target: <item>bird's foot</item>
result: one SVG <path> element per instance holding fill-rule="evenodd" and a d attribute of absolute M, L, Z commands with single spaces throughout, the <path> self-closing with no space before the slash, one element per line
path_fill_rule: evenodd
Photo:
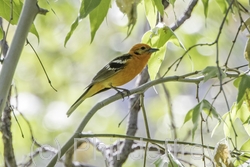
<path fill-rule="evenodd" d="M 113 87 L 112 85 L 111 89 L 112 87 L 115 91 L 116 90 L 122 97 L 124 101 L 124 97 L 127 96 L 129 97 L 130 95 L 130 91 L 127 89 L 117 87 Z"/>

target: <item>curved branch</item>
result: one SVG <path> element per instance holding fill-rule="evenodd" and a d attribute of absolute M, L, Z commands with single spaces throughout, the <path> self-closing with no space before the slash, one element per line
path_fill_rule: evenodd
<path fill-rule="evenodd" d="M 86 115 L 83 119 L 78 127 L 75 132 L 65 144 L 59 152 L 55 155 L 54 156 L 48 164 L 47 167 L 52 167 L 56 164 L 57 160 L 61 158 L 62 154 L 63 156 L 67 150 L 73 145 L 75 137 L 76 138 L 77 138 L 81 137 L 81 133 L 89 121 L 92 117 L 98 110 L 111 103 L 118 100 L 123 98 L 124 95 L 127 96 L 127 92 L 122 92 L 124 93 L 123 97 L 120 93 L 118 93 L 104 100 L 97 103 Z M 151 81 L 138 87 L 134 89 L 130 90 L 130 95 L 143 93 L 148 89 L 155 85 L 167 82 L 172 82 L 174 81 L 179 82 L 194 83 L 198 83 L 204 80 L 204 76 L 200 76 L 191 78 L 187 78 L 189 77 L 197 74 L 199 72 L 194 72 L 186 74 L 179 76 L 170 76 Z M 226 72 L 227 77 L 231 78 L 231 77 L 235 78 L 239 76 L 239 74 L 234 74 Z"/>

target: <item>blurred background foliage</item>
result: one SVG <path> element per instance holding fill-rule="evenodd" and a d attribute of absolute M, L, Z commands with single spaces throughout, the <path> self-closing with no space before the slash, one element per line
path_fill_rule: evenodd
<path fill-rule="evenodd" d="M 36 148 L 32 143 L 29 127 L 19 112 L 23 114 L 30 123 L 35 138 L 40 144 L 49 145 L 58 148 L 68 139 L 88 110 L 99 101 L 117 93 L 112 90 L 99 94 L 85 101 L 71 117 L 67 118 L 65 113 L 72 103 L 79 97 L 96 73 L 113 58 L 127 52 L 135 44 L 140 42 L 143 35 L 149 28 L 145 15 L 144 6 L 139 2 L 137 22 L 130 36 L 125 40 L 128 20 L 126 16 L 121 13 L 113 0 L 107 16 L 97 32 L 95 38 L 91 44 L 90 24 L 88 19 L 83 19 L 78 26 L 64 48 L 64 41 L 72 23 L 75 19 L 78 13 L 80 2 L 76 0 L 69 1 L 61 0 L 57 1 L 39 1 L 39 6 L 49 10 L 46 16 L 38 16 L 34 22 L 41 41 L 34 35 L 29 33 L 28 39 L 35 49 L 43 63 L 53 85 L 58 91 L 57 93 L 51 88 L 40 65 L 34 52 L 29 45 L 25 46 L 19 63 L 13 83 L 18 91 L 13 93 L 12 101 L 19 111 L 14 111 L 24 134 L 23 139 L 17 123 L 14 119 L 12 127 L 16 157 L 18 162 L 22 162 L 30 152 Z M 210 0 L 207 19 L 204 15 L 204 5 L 199 1 L 191 16 L 175 33 L 186 48 L 198 43 L 209 43 L 215 40 L 224 15 L 215 0 Z M 157 85 L 145 92 L 145 104 L 152 138 L 163 140 L 167 139 L 173 140 L 173 130 L 170 125 L 169 108 L 165 94 L 161 85 Z M 192 125 L 188 123 L 182 126 L 186 113 L 197 104 L 195 84 L 169 82 L 165 84 L 171 96 L 173 112 L 177 130 L 178 140 L 193 141 L 190 132 Z M 126 129 L 126 120 L 118 127 L 119 123 L 128 112 L 128 97 L 109 105 L 100 110 L 91 120 L 85 129 L 85 132 L 89 131 L 94 133 L 124 134 Z M 215 66 L 216 54 L 215 46 L 201 46 L 190 51 L 191 60 L 186 56 L 176 71 L 172 70 L 166 75 L 182 75 L 197 70 L 202 70 L 208 66 Z M 219 52 L 221 65 L 225 62 L 240 22 L 233 13 L 230 13 L 219 42 Z M 244 49 L 247 38 L 247 32 L 240 32 L 231 55 L 228 66 L 234 67 L 248 63 L 244 58 Z M 176 1 L 174 6 L 170 5 L 166 11 L 164 21 L 167 26 L 173 25 L 187 7 L 190 1 Z M 219 126 L 211 140 L 211 132 L 214 126 L 219 122 L 215 119 L 209 119 L 208 127 L 204 127 L 204 144 L 215 146 L 224 137 L 223 127 Z M 167 52 L 159 73 L 163 74 L 176 59 L 183 54 L 184 50 L 169 42 L 167 46 Z M 206 98 L 209 102 L 217 94 L 219 87 L 210 88 L 212 84 L 219 84 L 212 80 L 200 84 L 199 99 Z M 96 153 L 97 157 L 93 155 L 98 151 L 78 151 L 86 156 L 77 156 L 78 160 L 100 166 L 104 166 L 100 153 Z M 236 101 L 237 91 L 232 82 L 224 86 L 230 107 Z M 228 111 L 223 97 L 220 95 L 213 105 L 221 116 Z M 126 162 L 125 166 L 140 166 L 144 160 L 138 156 L 138 159 L 132 157 Z M 145 136 L 145 129 L 142 114 L 140 114 L 137 136 Z M 40 158 L 34 159 L 38 166 L 43 166 L 50 154 L 43 153 L 44 159 Z M 239 143 L 243 143 L 249 136 L 244 137 L 246 131 L 237 126 L 238 135 L 241 136 Z M 11 42 L 16 26 L 11 26 L 6 41 Z M 187 159 L 198 166 L 203 163 L 201 156 L 196 159 Z M 122 87 L 129 89 L 134 88 L 134 80 Z M 0 142 L 0 162 L 3 162 L 3 146 Z M 100 139 L 110 145 L 116 139 Z M 193 142 L 200 143 L 200 135 L 196 135 Z M 242 0 L 242 4 L 248 7 L 248 1 Z M 147 161 L 152 162 L 157 159 L 152 158 Z M 4 21 L 5 29 L 8 23 Z M 135 152 L 131 156 L 137 157 Z M 240 70 L 246 71 L 247 67 Z M 196 133 L 201 133 L 198 129 Z M 242 16 L 246 19 L 247 15 Z"/>

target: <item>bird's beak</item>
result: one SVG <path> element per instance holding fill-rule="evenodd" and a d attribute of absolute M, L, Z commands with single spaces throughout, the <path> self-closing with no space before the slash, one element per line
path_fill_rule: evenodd
<path fill-rule="evenodd" d="M 147 51 L 151 53 L 158 51 L 160 49 L 155 48 L 151 48 Z"/>

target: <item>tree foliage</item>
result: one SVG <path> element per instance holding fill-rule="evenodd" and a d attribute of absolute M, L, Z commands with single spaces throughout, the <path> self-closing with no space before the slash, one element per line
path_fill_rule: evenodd
<path fill-rule="evenodd" d="M 1 110 L 1 129 L 3 141 L 0 147 L 2 166 L 46 166 L 50 167 L 59 164 L 70 167 L 89 164 L 100 166 L 149 166 L 153 163 L 155 167 L 172 166 L 238 166 L 249 165 L 250 157 L 250 127 L 250 114 L 249 35 L 250 30 L 249 3 L 245 1 L 227 0 L 202 1 L 194 0 L 186 2 L 151 0 L 104 0 L 82 0 L 79 5 L 77 2 L 70 3 L 66 1 L 58 2 L 44 2 L 30 3 L 31 0 L 20 1 L 16 0 L 0 0 L 0 15 L 2 19 L 0 28 L 1 48 L 1 64 L 0 83 L 6 83 L 6 78 L 14 84 L 0 84 Z M 104 93 L 86 102 L 72 118 L 67 118 L 64 112 L 79 93 L 90 80 L 91 76 L 113 56 L 124 53 L 134 44 L 142 41 L 160 50 L 151 57 L 146 69 L 139 75 L 134 89 L 131 84 L 127 85 L 130 92 L 129 104 L 121 94 Z M 119 124 L 120 128 L 115 127 L 125 114 L 125 105 L 129 105 L 129 115 L 126 132 L 124 123 Z M 18 62 L 17 71 L 13 60 L 13 65 L 5 65 L 13 58 Z M 31 14 L 25 11 L 28 3 L 31 7 Z M 23 20 L 34 20 L 29 24 L 23 25 Z M 134 152 L 138 154 L 140 161 L 133 157 Z M 28 155 L 26 159 L 21 161 L 20 157 Z M 18 54 L 13 54 L 23 52 L 20 61 Z M 31 32 L 28 36 L 19 32 Z M 40 14 L 48 14 L 44 17 L 36 16 Z M 22 52 L 25 40 L 27 45 Z M 13 121 L 12 117 L 17 118 L 17 122 Z M 96 150 L 103 155 L 96 155 Z M 43 8 L 51 9 L 49 13 Z M 93 132 L 87 134 L 88 129 Z M 58 92 L 53 91 L 55 86 Z M 14 71 L 16 76 L 13 80 Z M 101 157 L 106 160 L 100 161 Z"/>

